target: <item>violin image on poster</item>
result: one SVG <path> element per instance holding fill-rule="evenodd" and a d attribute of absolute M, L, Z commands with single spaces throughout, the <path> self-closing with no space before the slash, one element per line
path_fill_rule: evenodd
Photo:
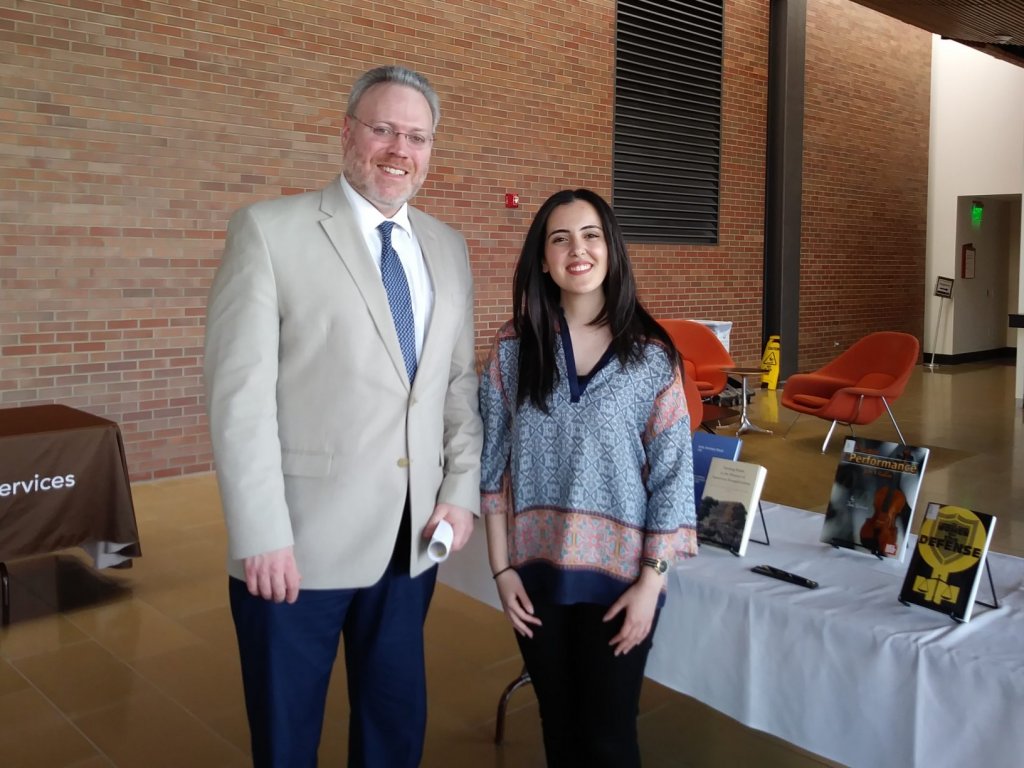
<path fill-rule="evenodd" d="M 897 526 L 897 522 L 908 507 L 907 500 L 899 485 L 899 477 L 895 472 L 889 472 L 884 483 L 876 489 L 873 500 L 873 513 L 863 524 L 860 531 L 860 539 L 863 546 L 874 552 L 889 556 L 897 555 L 900 536 Z"/>
<path fill-rule="evenodd" d="M 845 440 L 837 468 L 821 535 L 822 541 L 836 548 L 863 549 L 880 558 L 893 557 L 901 561 L 905 554 L 915 505 L 929 455 L 929 448 L 852 436 Z"/>

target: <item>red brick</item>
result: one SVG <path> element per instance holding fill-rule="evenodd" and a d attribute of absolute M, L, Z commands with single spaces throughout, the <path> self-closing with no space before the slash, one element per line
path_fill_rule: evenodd
<path fill-rule="evenodd" d="M 482 352 L 510 312 L 511 272 L 531 216 L 545 197 L 563 186 L 588 186 L 607 196 L 611 189 L 615 3 L 562 1 L 519 4 L 440 3 L 432 14 L 410 0 L 388 5 L 264 3 L 174 3 L 169 0 L 65 0 L 0 11 L 0 34 L 13 50 L 4 78 L 10 92 L 0 113 L 0 190 L 12 214 L 0 223 L 2 373 L 0 406 L 58 400 L 120 421 L 135 479 L 211 470 L 201 375 L 204 304 L 232 210 L 257 200 L 320 188 L 341 168 L 340 130 L 347 88 L 355 74 L 408 50 L 406 63 L 427 73 L 441 94 L 443 115 L 430 174 L 416 204 L 461 230 L 470 244 L 477 289 L 478 346 Z M 923 270 L 930 42 L 927 34 L 842 0 L 810 0 L 805 153 L 801 361 L 832 355 L 832 346 L 883 324 L 919 332 L 923 315 Z M 732 320 L 732 350 L 741 361 L 760 358 L 765 162 L 768 1 L 726 0 L 719 244 L 712 246 L 635 245 L 631 249 L 642 295 L 655 316 L 695 316 Z M 519 192 L 522 208 L 504 209 L 504 193 Z M 104 24 L 84 36 L 83 14 Z"/>

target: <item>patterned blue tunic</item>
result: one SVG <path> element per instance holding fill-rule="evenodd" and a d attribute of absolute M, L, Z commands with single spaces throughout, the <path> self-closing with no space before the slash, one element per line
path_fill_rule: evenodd
<path fill-rule="evenodd" d="M 556 351 L 558 376 L 546 415 L 528 400 L 516 407 L 519 343 L 510 321 L 499 331 L 481 380 L 480 401 L 485 430 L 482 463 L 482 508 L 485 514 L 505 514 L 508 522 L 510 562 L 520 574 L 527 592 L 558 604 L 591 603 L 610 605 L 639 577 L 641 556 L 677 561 L 697 553 L 691 435 L 682 382 L 660 343 L 648 342 L 643 360 L 622 366 L 616 358 L 595 369 L 583 389 L 576 378 L 567 333 Z"/>

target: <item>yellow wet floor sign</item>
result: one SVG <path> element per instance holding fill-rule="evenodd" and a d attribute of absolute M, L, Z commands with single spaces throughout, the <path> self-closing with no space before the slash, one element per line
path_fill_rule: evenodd
<path fill-rule="evenodd" d="M 771 335 L 766 345 L 761 363 L 762 377 L 762 384 L 766 384 L 768 389 L 773 390 L 777 389 L 779 375 L 780 361 L 780 337 L 777 335 Z"/>

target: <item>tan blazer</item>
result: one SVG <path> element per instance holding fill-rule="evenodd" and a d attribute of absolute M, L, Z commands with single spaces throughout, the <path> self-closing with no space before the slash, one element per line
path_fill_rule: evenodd
<path fill-rule="evenodd" d="M 408 491 L 412 523 L 411 572 L 414 576 L 432 566 L 420 535 L 437 502 L 446 502 L 478 512 L 481 435 L 474 356 L 472 283 L 465 240 L 456 231 L 414 208 L 408 212 L 434 287 L 434 305 L 411 392 L 383 284 L 337 178 L 324 190 L 258 203 L 236 212 L 229 224 L 225 249 L 209 297 L 204 368 L 211 435 L 229 542 L 230 573 L 243 578 L 242 558 L 293 544 L 303 588 L 350 588 L 370 585 L 381 577 L 392 553 Z"/>

